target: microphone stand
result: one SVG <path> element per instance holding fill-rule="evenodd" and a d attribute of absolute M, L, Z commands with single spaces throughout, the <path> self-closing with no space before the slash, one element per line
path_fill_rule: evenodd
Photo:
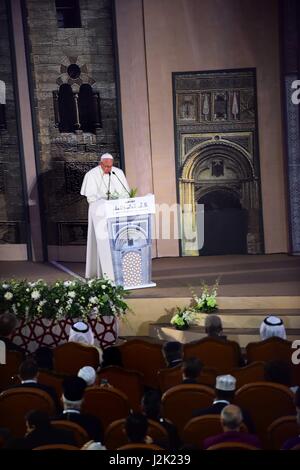
<path fill-rule="evenodd" d="M 109 172 L 109 181 L 107 195 L 107 200 L 110 200 L 110 190 L 111 176 L 111 172 Z"/>
<path fill-rule="evenodd" d="M 112 174 L 117 177 L 118 180 L 121 184 L 123 188 L 124 188 L 130 198 L 130 193 L 127 189 L 123 183 L 120 179 L 115 172 L 116 171 L 112 171 Z"/>

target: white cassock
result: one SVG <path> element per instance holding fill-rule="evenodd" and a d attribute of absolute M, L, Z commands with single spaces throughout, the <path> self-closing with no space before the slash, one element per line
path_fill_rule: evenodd
<path fill-rule="evenodd" d="M 129 197 L 129 187 L 123 171 L 113 166 L 110 175 L 104 173 L 100 165 L 85 173 L 80 193 L 81 195 L 86 196 L 89 204 L 88 227 L 85 278 L 102 277 L 106 275 L 109 279 L 114 280 L 114 276 L 109 239 L 106 228 L 106 221 L 104 207 L 104 203 L 108 198 L 108 191 L 111 199 L 125 198 Z M 97 227 L 95 225 L 97 219 Z"/>

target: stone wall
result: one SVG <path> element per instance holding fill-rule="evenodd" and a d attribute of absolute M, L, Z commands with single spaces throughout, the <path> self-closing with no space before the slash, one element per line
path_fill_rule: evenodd
<path fill-rule="evenodd" d="M 26 19 L 27 20 L 31 67 L 34 86 L 34 94 L 41 174 L 40 179 L 47 229 L 47 245 L 84 245 L 86 241 L 87 217 L 87 202 L 79 194 L 82 179 L 85 172 L 97 164 L 99 154 L 108 151 L 116 157 L 118 165 L 119 157 L 114 57 L 112 27 L 112 0 L 80 0 L 81 28 L 58 28 L 54 0 L 27 0 Z M 70 84 L 74 93 L 78 92 L 82 83 L 90 84 L 94 92 L 98 92 L 100 97 L 101 125 L 94 133 L 84 133 L 80 129 L 73 133 L 61 133 L 58 128 L 53 96 L 63 82 Z M 79 65 L 81 72 L 78 79 L 72 79 L 67 72 L 69 64 Z"/>
<path fill-rule="evenodd" d="M 5 0 L 0 0 L 0 80 L 5 83 L 6 91 L 6 103 L 4 107 L 6 120 L 6 126 L 0 127 L 0 244 L 9 244 L 26 243 L 25 219 L 22 186 L 21 170 L 20 163 L 15 99 L 13 83 L 10 43 L 8 28 L 8 18 Z"/>

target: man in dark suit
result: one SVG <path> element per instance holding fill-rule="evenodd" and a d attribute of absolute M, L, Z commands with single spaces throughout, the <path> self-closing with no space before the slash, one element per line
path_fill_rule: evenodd
<path fill-rule="evenodd" d="M 182 343 L 181 343 L 177 341 L 170 341 L 166 343 L 165 343 L 162 348 L 162 352 L 166 362 L 168 368 L 171 368 L 176 366 L 182 363 L 183 357 L 183 352 Z"/>
<path fill-rule="evenodd" d="M 81 413 L 81 409 L 86 383 L 82 378 L 75 376 L 66 377 L 63 383 L 63 394 L 62 398 L 64 409 L 63 413 L 53 419 L 56 420 L 66 420 L 75 422 L 81 426 L 87 431 L 89 438 L 97 442 L 101 442 L 103 437 L 101 424 L 98 418 L 92 415 Z M 102 406 L 106 406 L 104 402 Z"/>
<path fill-rule="evenodd" d="M 36 362 L 32 359 L 29 358 L 22 362 L 19 368 L 19 376 L 21 383 L 9 388 L 33 388 L 44 391 L 44 392 L 48 393 L 53 400 L 56 410 L 60 412 L 61 405 L 55 390 L 53 387 L 46 385 L 38 383 L 38 366 Z"/>
<path fill-rule="evenodd" d="M 193 410 L 193 417 L 214 414 L 220 414 L 225 406 L 231 404 L 234 398 L 236 387 L 236 380 L 233 376 L 229 375 L 221 375 L 216 377 L 215 392 L 216 397 L 213 402 L 209 407 L 197 409 Z M 245 424 L 248 428 L 249 432 L 255 432 L 253 421 L 246 410 L 242 410 L 243 415 Z"/>
<path fill-rule="evenodd" d="M 59 444 L 67 444 L 76 446 L 76 440 L 73 431 L 56 428 L 51 424 L 49 416 L 46 412 L 38 410 L 33 410 L 26 414 L 26 426 L 27 430 L 25 436 L 21 438 L 10 438 L 3 448 L 10 449 L 14 449 L 31 450 L 42 445 Z"/>
<path fill-rule="evenodd" d="M 191 357 L 183 362 L 182 367 L 182 379 L 183 379 L 182 383 L 185 384 L 199 384 L 199 376 L 200 376 L 203 365 L 199 359 L 195 357 Z"/>
<path fill-rule="evenodd" d="M 203 442 L 203 448 L 206 449 L 211 446 L 222 443 L 230 443 L 234 444 L 235 442 L 247 444 L 251 445 L 258 448 L 262 448 L 261 447 L 259 440 L 257 436 L 246 432 L 241 432 L 240 429 L 243 419 L 242 413 L 239 407 L 232 405 L 228 405 L 223 408 L 220 418 L 223 430 L 223 433 L 207 438 Z"/>

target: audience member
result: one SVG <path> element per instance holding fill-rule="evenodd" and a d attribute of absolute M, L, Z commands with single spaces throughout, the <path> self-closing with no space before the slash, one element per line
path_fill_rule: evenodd
<path fill-rule="evenodd" d="M 105 446 L 100 442 L 90 441 L 87 442 L 87 443 L 82 446 L 81 450 L 107 450 Z"/>
<path fill-rule="evenodd" d="M 176 426 L 168 420 L 161 416 L 161 398 L 160 393 L 156 390 L 148 390 L 143 396 L 141 405 L 142 411 L 146 416 L 147 418 L 157 422 L 165 428 L 168 434 L 169 438 L 169 442 L 170 450 L 175 450 L 179 448 L 180 442 L 177 431 Z"/>
<path fill-rule="evenodd" d="M 19 387 L 34 388 L 46 392 L 52 399 L 54 403 L 57 412 L 61 409 L 61 405 L 55 390 L 53 387 L 44 384 L 38 383 L 38 376 L 39 372 L 37 362 L 33 359 L 29 358 L 22 362 L 19 368 L 19 376 L 21 383 L 9 388 L 21 388 Z"/>
<path fill-rule="evenodd" d="M 52 371 L 54 367 L 53 366 L 53 350 L 47 347 L 43 346 L 44 347 L 40 347 L 35 351 L 34 356 L 34 358 L 37 363 L 39 369 L 48 370 Z"/>
<path fill-rule="evenodd" d="M 44 411 L 34 410 L 26 414 L 26 422 L 27 432 L 24 438 L 26 449 L 32 449 L 41 445 L 54 444 L 67 444 L 76 446 L 76 441 L 74 436 L 73 431 L 56 428 L 51 424 L 49 416 Z"/>
<path fill-rule="evenodd" d="M 87 431 L 89 438 L 97 442 L 102 441 L 102 427 L 100 422 L 97 417 L 85 413 L 81 413 L 81 409 L 83 401 L 84 393 L 86 386 L 86 382 L 82 378 L 75 376 L 71 376 L 64 379 L 63 386 L 63 393 L 62 398 L 64 409 L 63 413 L 54 419 L 74 421 L 83 427 Z"/>
<path fill-rule="evenodd" d="M 85 380 L 87 386 L 92 386 L 95 384 L 96 378 L 96 372 L 94 368 L 90 366 L 86 366 L 82 368 L 81 368 L 78 373 L 77 376 Z"/>
<path fill-rule="evenodd" d="M 238 406 L 232 405 L 226 405 L 222 410 L 220 415 L 221 423 L 223 429 L 223 433 L 207 438 L 203 442 L 203 448 L 206 449 L 211 446 L 222 443 L 231 442 L 233 443 L 236 442 L 248 444 L 260 448 L 261 446 L 258 437 L 252 434 L 247 433 L 240 430 L 243 419 L 241 410 Z"/>
<path fill-rule="evenodd" d="M 116 366 L 123 367 L 122 357 L 120 349 L 116 346 L 110 346 L 112 347 L 105 348 L 103 351 L 102 365 L 101 369 L 102 368 L 110 366 Z"/>
<path fill-rule="evenodd" d="M 101 366 L 102 362 L 103 353 L 102 349 L 95 344 L 95 339 L 92 331 L 89 325 L 85 322 L 79 321 L 72 325 L 70 329 L 69 337 L 68 342 L 76 342 L 86 346 L 91 346 L 95 347 L 98 351 L 99 355 L 99 363 Z"/>
<path fill-rule="evenodd" d="M 236 380 L 234 376 L 227 374 L 229 375 L 221 375 L 216 377 L 215 392 L 216 397 L 213 401 L 212 405 L 208 407 L 194 410 L 193 417 L 214 414 L 220 414 L 224 407 L 228 405 L 233 401 L 235 393 L 236 387 Z M 248 428 L 249 432 L 255 432 L 253 423 L 251 418 L 245 410 L 241 410 L 243 414 L 245 423 Z"/>
<path fill-rule="evenodd" d="M 13 313 L 7 312 L 0 314 L 0 340 L 4 342 L 6 346 L 6 350 L 9 351 L 15 351 L 20 352 L 24 355 L 24 351 L 20 346 L 13 343 L 9 337 L 11 336 L 17 325 L 17 319 L 16 317 Z"/>
<path fill-rule="evenodd" d="M 177 341 L 169 341 L 163 345 L 162 351 L 168 368 L 174 367 L 182 363 L 183 357 L 183 350 L 182 343 L 181 343 Z"/>
<path fill-rule="evenodd" d="M 181 369 L 182 371 L 182 375 L 183 383 L 186 384 L 198 384 L 199 382 L 199 378 L 203 365 L 199 359 L 195 357 L 191 357 L 183 362 Z"/>
<path fill-rule="evenodd" d="M 128 440 L 131 443 L 152 443 L 152 439 L 147 436 L 148 424 L 148 420 L 145 415 L 141 413 L 136 412 L 131 414 L 126 418 L 125 425 L 125 429 Z"/>
<path fill-rule="evenodd" d="M 265 380 L 283 385 L 290 387 L 291 385 L 291 373 L 290 366 L 285 361 L 279 360 L 273 360 L 268 362 L 264 366 L 264 370 Z"/>
<path fill-rule="evenodd" d="M 207 335 L 208 336 L 213 337 L 217 337 L 222 339 L 226 339 L 226 337 L 223 333 L 223 328 L 221 319 L 218 315 L 212 314 L 208 314 L 205 320 L 205 331 Z"/>
<path fill-rule="evenodd" d="M 271 315 L 266 317 L 263 321 L 260 326 L 260 334 L 261 340 L 264 340 L 273 337 L 278 337 L 284 339 L 286 339 L 286 333 L 283 321 L 282 319 L 276 316 Z"/>

